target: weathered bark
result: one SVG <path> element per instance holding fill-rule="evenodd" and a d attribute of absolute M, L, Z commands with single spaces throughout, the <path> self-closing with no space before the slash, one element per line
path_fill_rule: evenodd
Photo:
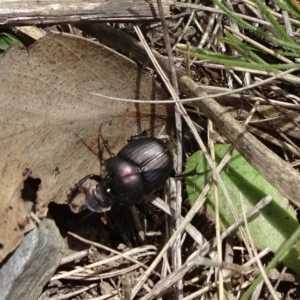
<path fill-rule="evenodd" d="M 46 25 L 68 23 L 99 22 L 132 22 L 137 21 L 139 22 L 147 20 L 151 21 L 160 19 L 155 0 L 135 0 L 131 1 L 121 0 L 61 0 L 57 1 L 47 0 L 36 1 L 28 0 L 2 0 L 0 3 L 0 27 L 44 24 Z M 167 0 L 164 7 L 165 15 L 170 16 L 169 8 L 173 1 Z"/>

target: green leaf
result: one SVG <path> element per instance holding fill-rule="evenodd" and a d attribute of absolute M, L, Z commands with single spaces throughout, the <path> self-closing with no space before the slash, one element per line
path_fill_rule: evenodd
<path fill-rule="evenodd" d="M 220 41 L 222 41 L 228 45 L 233 49 L 237 51 L 243 58 L 249 62 L 254 62 L 267 65 L 267 63 L 258 55 L 255 53 L 261 53 L 261 50 L 251 45 L 249 45 L 245 42 L 243 40 L 243 42 L 238 39 L 232 34 L 229 32 L 225 31 L 225 33 L 227 37 L 225 38 L 219 38 Z"/>
<path fill-rule="evenodd" d="M 299 226 L 295 211 L 290 205 L 287 199 L 281 196 L 277 190 L 269 183 L 235 150 L 229 163 L 221 172 L 220 176 L 232 200 L 234 206 L 239 217 L 242 218 L 242 210 L 241 201 L 243 201 L 243 205 L 246 212 L 264 197 L 270 195 L 274 200 L 269 204 L 256 215 L 249 220 L 249 228 L 253 239 L 257 247 L 261 249 L 268 247 L 274 252 L 278 251 L 294 233 Z M 197 172 L 209 171 L 205 174 L 186 178 L 186 182 L 189 199 L 191 204 L 193 204 L 206 184 L 209 180 L 211 176 L 210 169 L 202 152 L 196 152 L 188 159 L 186 172 L 191 170 L 197 165 Z M 300 275 L 300 262 L 299 258 L 300 250 L 300 241 L 292 249 L 290 248 L 281 261 Z M 222 192 L 219 188 L 220 216 L 222 229 L 226 228 L 235 222 L 234 218 Z M 207 198 L 207 212 L 212 221 L 215 217 L 214 208 L 214 201 L 212 189 L 210 189 Z M 229 148 L 229 145 L 215 145 L 216 162 L 219 163 Z"/>
<path fill-rule="evenodd" d="M 300 68 L 300 64 L 293 63 L 291 64 L 265 64 L 257 63 L 242 61 L 242 60 L 235 57 L 231 57 L 224 55 L 212 52 L 194 47 L 190 47 L 189 50 L 189 55 L 194 56 L 199 59 L 202 60 L 206 60 L 222 64 L 229 66 L 249 68 L 250 69 L 270 71 L 287 69 L 294 68 Z M 178 49 L 179 52 L 187 53 L 186 50 Z"/>
<path fill-rule="evenodd" d="M 0 33 L 0 48 L 1 50 L 5 50 L 14 42 L 20 43 L 19 44 L 20 46 L 24 46 L 22 42 L 14 36 L 10 34 L 6 33 Z"/>
<path fill-rule="evenodd" d="M 269 41 L 275 43 L 275 45 L 280 45 L 290 50 L 292 49 L 295 50 L 298 55 L 299 55 L 300 51 L 300 47 L 293 41 L 292 41 L 285 40 L 281 37 L 281 39 L 273 36 L 268 32 L 264 32 L 264 31 L 257 28 L 244 20 L 238 16 L 232 11 L 229 9 L 218 0 L 212 0 L 214 4 L 215 4 L 221 9 L 229 16 L 235 20 L 241 26 L 245 28 L 246 28 L 262 38 L 264 38 Z"/>

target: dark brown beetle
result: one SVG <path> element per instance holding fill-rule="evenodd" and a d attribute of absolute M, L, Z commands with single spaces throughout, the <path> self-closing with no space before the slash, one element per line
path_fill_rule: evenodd
<path fill-rule="evenodd" d="M 108 158 L 104 163 L 106 174 L 104 177 L 94 174 L 90 174 L 81 179 L 72 190 L 72 196 L 87 179 L 97 180 L 98 184 L 86 189 L 85 190 L 87 207 L 91 210 L 97 212 L 103 212 L 109 209 L 114 202 L 125 205 L 133 205 L 142 200 L 144 195 L 149 194 L 157 189 L 164 184 L 174 171 L 173 166 L 173 155 L 163 141 L 157 138 L 149 137 L 132 140 L 118 152 L 116 156 Z"/>

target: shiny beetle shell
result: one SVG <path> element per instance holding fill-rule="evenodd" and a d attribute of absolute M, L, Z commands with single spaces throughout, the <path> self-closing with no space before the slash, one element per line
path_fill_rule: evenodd
<path fill-rule="evenodd" d="M 102 183 L 105 186 L 113 201 L 130 205 L 134 204 L 142 200 L 144 195 L 152 192 L 163 185 L 173 171 L 173 158 L 171 153 L 163 141 L 156 138 L 143 138 L 141 139 L 133 140 L 120 150 L 116 157 L 112 157 L 106 160 L 105 164 L 107 175 Z"/>
<path fill-rule="evenodd" d="M 139 168 L 143 178 L 144 186 L 144 193 L 147 194 L 152 192 L 164 184 L 172 172 L 173 168 L 173 159 L 172 155 L 170 151 L 162 140 L 155 138 L 148 137 L 150 138 L 145 138 L 134 140 L 129 143 L 119 151 L 118 156 L 123 158 L 135 164 Z"/>
<path fill-rule="evenodd" d="M 143 177 L 140 171 L 140 169 L 131 162 L 124 159 L 118 156 L 112 157 L 105 161 L 105 165 L 107 174 L 102 184 L 106 189 L 109 195 L 109 198 L 114 202 L 118 202 L 124 204 L 133 204 L 137 202 L 143 198 L 144 192 L 144 188 Z"/>
<path fill-rule="evenodd" d="M 143 199 L 144 195 L 148 194 L 154 191 L 164 184 L 174 171 L 173 168 L 173 157 L 168 148 L 162 140 L 155 138 L 150 137 L 146 138 L 134 139 L 121 149 L 117 155 L 108 159 L 104 162 L 105 175 L 89 174 L 80 180 L 71 191 L 69 195 L 70 199 L 74 196 L 85 181 L 91 179 L 99 183 L 88 188 L 83 187 L 87 207 L 92 211 L 97 212 L 103 212 L 109 210 L 114 201 L 124 205 L 134 205 Z"/>

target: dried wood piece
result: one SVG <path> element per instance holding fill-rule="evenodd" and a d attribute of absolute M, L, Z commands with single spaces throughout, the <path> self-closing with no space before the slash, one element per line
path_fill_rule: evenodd
<path fill-rule="evenodd" d="M 109 1 L 105 0 L 90 0 L 86 1 L 78 0 L 66 0 L 54 1 L 44 0 L 40 1 L 18 0 L 4 0 L 0 2 L 0 27 L 9 26 L 43 24 L 47 24 L 78 23 L 95 21 L 96 22 L 124 22 L 143 21 L 147 20 L 151 21 L 159 19 L 156 2 L 155 0 L 148 1 L 144 0 L 135 0 L 131 1 L 121 0 L 113 0 Z M 169 7 L 174 1 L 166 0 L 164 7 L 165 15 L 168 16 L 170 15 Z"/>

